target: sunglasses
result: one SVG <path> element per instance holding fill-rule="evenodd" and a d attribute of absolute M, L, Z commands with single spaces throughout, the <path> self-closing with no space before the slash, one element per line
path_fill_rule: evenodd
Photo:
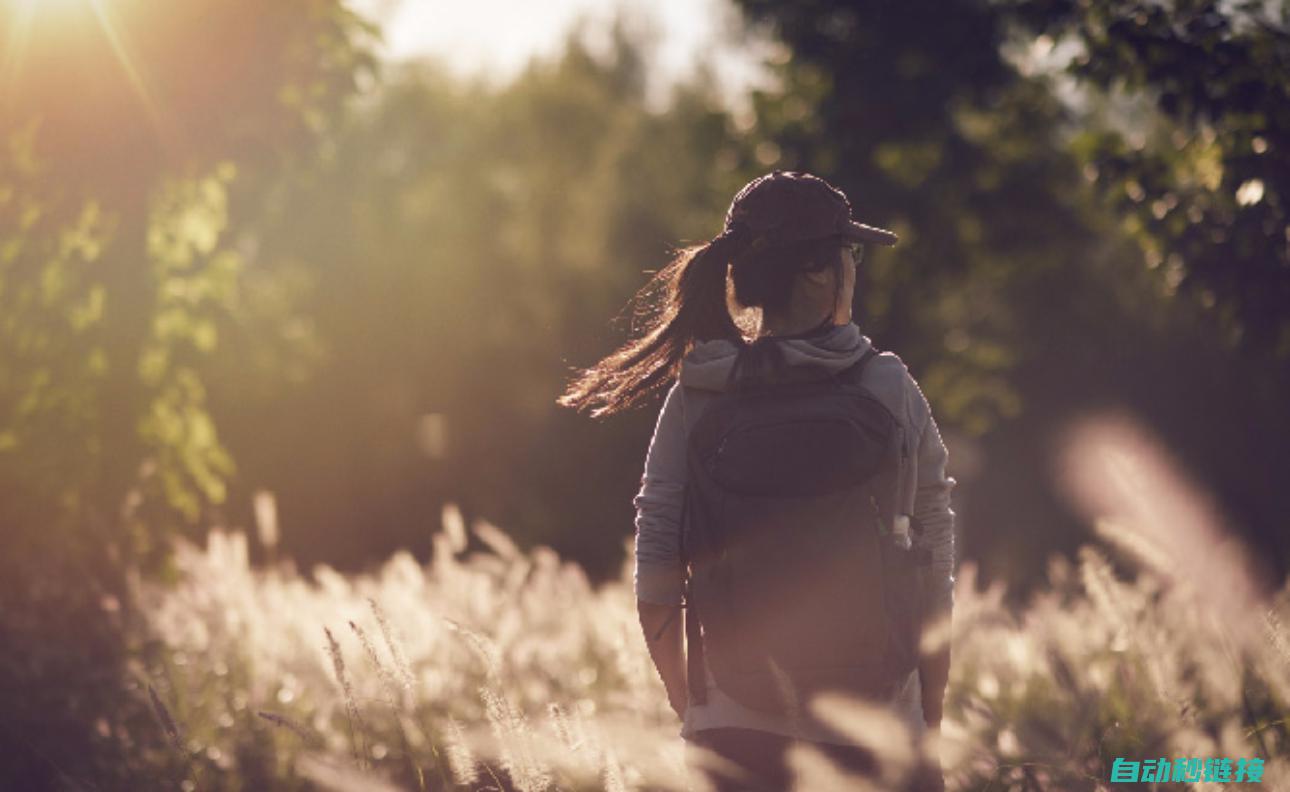
<path fill-rule="evenodd" d="M 854 263 L 858 265 L 863 261 L 866 247 L 864 243 L 855 241 L 848 241 L 845 245 L 851 252 Z"/>

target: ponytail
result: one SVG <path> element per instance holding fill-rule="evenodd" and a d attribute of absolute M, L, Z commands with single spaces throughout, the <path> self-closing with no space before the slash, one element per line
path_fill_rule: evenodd
<path fill-rule="evenodd" d="M 737 223 L 706 244 L 682 249 L 669 264 L 657 273 L 629 302 L 634 317 L 639 311 L 648 315 L 644 332 L 588 369 L 581 370 L 559 398 L 557 404 L 580 411 L 589 409 L 592 417 L 604 417 L 635 407 L 666 386 L 679 372 L 681 361 L 697 341 L 725 338 L 743 344 L 743 335 L 730 314 L 727 299 L 727 276 L 730 261 L 747 242 L 746 226 Z M 656 302 L 661 290 L 661 305 Z"/>

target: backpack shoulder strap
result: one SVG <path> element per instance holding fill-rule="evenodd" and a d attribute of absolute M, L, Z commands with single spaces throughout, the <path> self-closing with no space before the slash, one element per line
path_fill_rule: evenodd
<path fill-rule="evenodd" d="M 869 361 L 879 354 L 877 349 L 871 346 L 868 350 L 865 351 L 857 361 L 836 373 L 835 376 L 840 382 L 850 384 L 858 384 Z"/>

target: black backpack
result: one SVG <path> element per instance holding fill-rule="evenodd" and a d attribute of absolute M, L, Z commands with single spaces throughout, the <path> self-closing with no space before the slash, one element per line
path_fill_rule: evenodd
<path fill-rule="evenodd" d="M 876 353 L 872 348 L 848 369 L 834 373 L 818 367 L 778 365 L 764 375 L 766 343 L 742 347 L 725 393 L 715 396 L 687 437 L 687 481 L 682 512 L 682 559 L 688 569 L 685 592 L 690 702 L 706 703 L 705 654 L 716 684 L 734 700 L 757 710 L 784 715 L 818 692 L 834 690 L 878 701 L 887 701 L 918 664 L 922 614 L 918 567 L 930 563 L 929 551 L 911 548 L 908 533 L 893 532 L 897 479 L 903 448 L 900 423 L 878 399 L 859 384 L 864 368 Z M 746 358 L 759 358 L 756 375 L 739 377 Z"/>

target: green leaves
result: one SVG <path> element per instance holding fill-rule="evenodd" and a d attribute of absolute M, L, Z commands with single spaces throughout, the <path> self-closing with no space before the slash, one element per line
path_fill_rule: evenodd
<path fill-rule="evenodd" d="M 1127 217 L 1126 229 L 1139 241 L 1146 266 L 1159 271 L 1167 293 L 1188 298 L 1207 311 L 1229 345 L 1255 355 L 1285 360 L 1290 351 L 1290 16 L 1255 2 L 1224 4 L 1202 0 L 1180 0 L 1167 6 L 1130 0 L 1090 0 L 1071 12 L 1064 3 L 1034 0 L 1016 5 L 1033 19 L 1045 19 L 1033 29 L 1078 43 L 1082 52 L 1068 67 L 1096 104 L 1102 93 L 1131 100 L 1132 116 L 1113 110 L 1098 117 L 1073 148 L 1108 208 Z"/>
<path fill-rule="evenodd" d="M 219 439 L 207 400 L 206 371 L 244 297 L 244 251 L 231 245 L 248 220 L 238 215 L 237 198 L 269 191 L 285 163 L 312 159 L 318 142 L 332 132 L 363 75 L 372 73 L 375 28 L 337 2 L 205 2 L 163 5 L 122 0 L 98 15 L 86 3 L 60 10 L 59 26 L 44 7 L 0 6 L 0 25 L 19 47 L 7 58 L 0 134 L 0 490 L 19 494 L 0 503 L 0 522 L 52 549 L 65 540 L 101 559 L 107 547 L 126 563 L 154 550 L 164 556 L 166 534 L 201 521 L 224 497 L 233 462 Z"/>

